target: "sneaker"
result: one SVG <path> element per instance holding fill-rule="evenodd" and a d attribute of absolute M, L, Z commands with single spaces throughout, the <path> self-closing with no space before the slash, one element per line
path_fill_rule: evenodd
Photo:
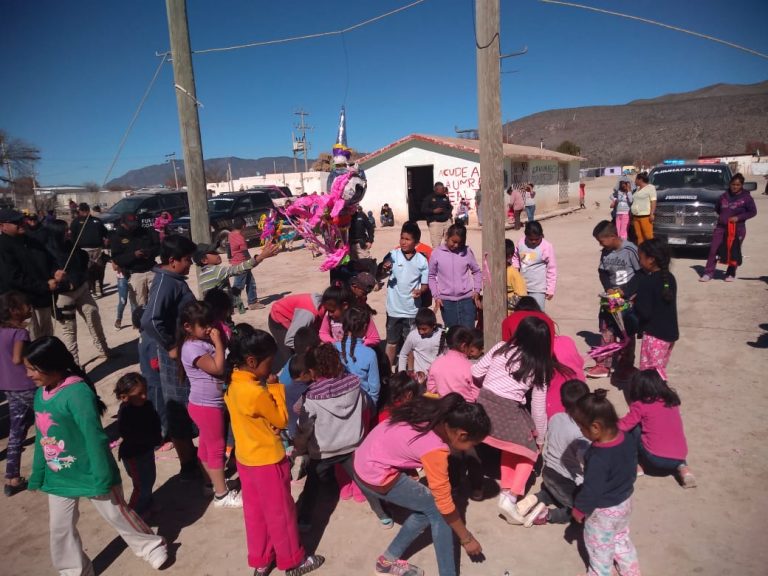
<path fill-rule="evenodd" d="M 686 489 L 696 487 L 696 481 L 695 477 L 687 465 L 682 465 L 678 467 L 677 471 L 682 487 Z"/>
<path fill-rule="evenodd" d="M 734 282 L 735 280 L 735 276 L 733 276 L 727 275 L 724 280 L 726 282 Z"/>
<path fill-rule="evenodd" d="M 163 544 L 151 551 L 147 561 L 150 565 L 150 566 L 156 570 L 160 570 L 168 561 L 168 554 L 167 547 L 163 539 Z"/>
<path fill-rule="evenodd" d="M 253 576 L 267 576 L 272 573 L 272 572 L 277 566 L 273 560 L 268 566 L 260 568 L 254 568 Z"/>
<path fill-rule="evenodd" d="M 26 479 L 20 476 L 18 484 L 14 485 L 10 484 L 5 484 L 4 489 L 4 494 L 6 497 L 10 497 L 18 493 L 27 489 L 28 483 Z"/>
<path fill-rule="evenodd" d="M 121 330 L 122 326 L 121 324 L 121 320 L 116 320 L 114 326 L 116 330 Z"/>
<path fill-rule="evenodd" d="M 391 561 L 387 560 L 384 556 L 380 556 L 376 563 L 376 574 L 391 574 L 397 576 L 423 576 L 424 572 L 422 569 L 402 559 Z"/>
<path fill-rule="evenodd" d="M 508 524 L 519 525 L 523 525 L 526 517 L 519 513 L 517 509 L 516 502 L 513 502 L 507 495 L 502 492 L 499 496 L 498 504 L 500 515 Z"/>
<path fill-rule="evenodd" d="M 708 282 L 713 279 L 712 278 L 709 274 L 704 274 L 699 278 L 699 282 Z"/>
<path fill-rule="evenodd" d="M 586 376 L 593 379 L 609 377 L 610 375 L 610 369 L 604 366 L 596 365 L 586 371 Z"/>
<path fill-rule="evenodd" d="M 309 555 L 299 566 L 285 571 L 285 576 L 300 576 L 312 572 L 317 569 L 320 568 L 325 561 L 325 557 L 318 555 Z"/>
<path fill-rule="evenodd" d="M 546 512 L 547 506 L 542 502 L 538 503 L 530 513 L 526 515 L 523 524 L 524 528 L 530 528 L 535 522 L 542 513 L 542 512 Z"/>
<path fill-rule="evenodd" d="M 381 518 L 379 519 L 381 528 L 385 530 L 389 530 L 393 528 L 394 526 L 394 520 L 391 518 Z"/>
<path fill-rule="evenodd" d="M 539 502 L 537 496 L 534 494 L 530 494 L 524 498 L 516 503 L 516 507 L 519 514 L 523 516 L 527 515 Z"/>
<path fill-rule="evenodd" d="M 240 491 L 230 490 L 222 497 L 214 496 L 213 505 L 218 508 L 242 508 L 243 506 L 242 497 Z"/>
<path fill-rule="evenodd" d="M 532 525 L 544 525 L 548 523 L 549 519 L 549 509 L 545 506 L 540 513 L 533 519 Z"/>

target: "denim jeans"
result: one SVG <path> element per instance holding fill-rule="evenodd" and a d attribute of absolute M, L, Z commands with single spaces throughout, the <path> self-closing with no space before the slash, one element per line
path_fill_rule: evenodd
<path fill-rule="evenodd" d="M 531 205 L 529 206 L 525 206 L 525 208 L 527 216 L 527 222 L 531 222 L 535 220 L 534 216 L 536 207 L 535 205 Z"/>
<path fill-rule="evenodd" d="M 139 360 L 140 370 L 147 382 L 147 399 L 151 401 L 161 420 L 161 427 L 163 438 L 167 436 L 167 418 L 163 393 L 160 378 L 159 370 L 152 368 L 151 359 L 158 359 L 158 346 L 155 340 L 142 333 L 139 340 Z"/>
<path fill-rule="evenodd" d="M 116 319 L 120 323 L 122 320 L 125 307 L 129 300 L 129 278 L 124 276 L 117 278 L 117 285 L 118 299 Z M 131 302 L 131 312 L 132 314 L 135 306 L 133 302 Z"/>
<path fill-rule="evenodd" d="M 123 458 L 123 464 L 128 474 L 132 481 L 133 490 L 128 502 L 135 512 L 142 514 L 150 508 L 152 501 L 153 488 L 156 478 L 156 467 L 154 451 L 150 450 L 147 452 L 131 457 Z"/>
<path fill-rule="evenodd" d="M 648 451 L 643 444 L 639 441 L 639 462 L 647 472 L 655 473 L 674 472 L 677 468 L 686 464 L 685 460 L 672 459 L 655 455 Z M 637 429 L 641 429 L 638 425 Z"/>
<path fill-rule="evenodd" d="M 454 301 L 442 300 L 442 316 L 445 327 L 450 327 L 458 325 L 470 328 L 474 328 L 476 321 L 477 312 L 473 298 L 465 298 L 465 299 Z"/>
<path fill-rule="evenodd" d="M 8 404 L 8 409 L 10 420 L 10 426 L 6 454 L 6 479 L 20 478 L 20 463 L 23 443 L 30 427 L 34 422 L 34 400 L 36 389 L 29 390 L 6 390 L 5 394 Z"/>
<path fill-rule="evenodd" d="M 362 491 L 368 496 L 375 496 L 385 501 L 390 502 L 412 512 L 401 526 L 400 530 L 383 555 L 390 560 L 400 559 L 409 547 L 427 527 L 430 526 L 437 560 L 439 576 L 455 576 L 457 572 L 454 560 L 454 547 L 453 532 L 436 506 L 434 498 L 429 488 L 404 474 L 400 474 L 394 485 L 385 495 L 372 491 L 366 485 L 361 485 Z"/>
<path fill-rule="evenodd" d="M 258 298 L 256 284 L 251 270 L 249 270 L 233 277 L 233 288 L 241 290 L 245 287 L 247 296 L 247 301 L 248 305 L 256 303 Z"/>

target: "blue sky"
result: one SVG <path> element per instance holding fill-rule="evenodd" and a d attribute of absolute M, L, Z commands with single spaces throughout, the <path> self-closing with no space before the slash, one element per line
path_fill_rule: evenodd
<path fill-rule="evenodd" d="M 205 157 L 290 155 L 290 135 L 298 107 L 310 112 L 312 155 L 329 150 L 334 140 L 339 108 L 347 104 L 349 145 L 369 152 L 412 132 L 453 135 L 454 126 L 469 128 L 477 125 L 475 56 L 471 0 L 429 0 L 420 5 L 341 37 L 333 37 L 194 57 Z M 1 0 L 0 49 L 4 57 L 0 93 L 0 128 L 41 148 L 43 158 L 38 167 L 40 181 L 45 185 L 103 180 L 123 134 L 159 61 L 154 52 L 169 49 L 165 3 L 159 0 L 134 0 L 130 2 Z M 714 83 L 753 83 L 768 79 L 768 61 L 714 43 L 637 22 L 529 0 L 502 0 L 501 51 L 513 52 L 527 44 L 529 54 L 506 61 L 503 69 L 519 71 L 502 75 L 502 118 L 509 120 L 552 108 L 624 103 L 630 100 L 695 89 Z M 189 22 L 193 50 L 339 29 L 406 4 L 408 0 L 348 1 L 340 11 L 332 3 L 301 0 L 288 2 L 188 0 Z M 586 4 L 656 19 L 768 52 L 768 3 L 763 0 L 702 0 L 681 2 L 665 0 L 583 0 Z M 132 132 L 112 177 L 134 168 L 162 162 L 165 154 L 181 151 L 171 65 L 165 66 Z"/>

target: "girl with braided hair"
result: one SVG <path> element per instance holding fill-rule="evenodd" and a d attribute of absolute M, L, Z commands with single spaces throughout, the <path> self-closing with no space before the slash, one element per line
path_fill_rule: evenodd
<path fill-rule="evenodd" d="M 638 286 L 634 308 L 640 323 L 640 330 L 643 334 L 639 370 L 654 369 L 665 370 L 675 342 L 679 337 L 676 300 L 677 290 L 675 277 L 669 270 L 671 258 L 669 246 L 661 239 L 655 238 L 644 241 L 638 248 L 639 261 L 644 273 L 638 276 Z"/>

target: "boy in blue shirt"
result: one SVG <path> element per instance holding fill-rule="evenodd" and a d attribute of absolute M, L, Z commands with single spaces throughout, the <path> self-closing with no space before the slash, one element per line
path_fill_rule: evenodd
<path fill-rule="evenodd" d="M 388 274 L 386 309 L 387 314 L 386 333 L 386 354 L 390 364 L 393 365 L 399 348 L 414 326 L 417 313 L 422 304 L 422 296 L 428 289 L 428 263 L 426 257 L 415 250 L 421 238 L 421 231 L 415 222 L 408 221 L 402 225 L 400 239 L 400 248 L 389 252 L 382 262 L 381 268 L 382 274 Z"/>

